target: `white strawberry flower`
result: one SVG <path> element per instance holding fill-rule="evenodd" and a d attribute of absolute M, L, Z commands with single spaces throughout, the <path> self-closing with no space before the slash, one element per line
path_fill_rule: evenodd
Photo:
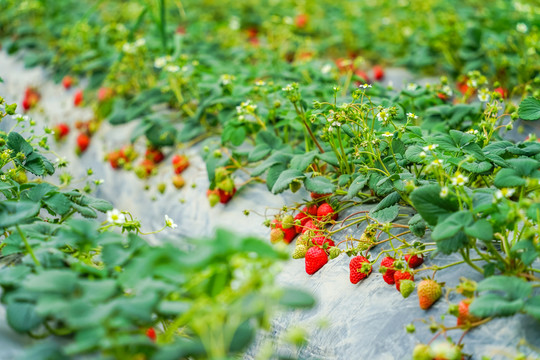
<path fill-rule="evenodd" d="M 448 187 L 445 186 L 441 188 L 440 194 L 439 194 L 441 198 L 444 198 L 448 196 L 449 192 L 449 191 Z"/>
<path fill-rule="evenodd" d="M 177 228 L 178 225 L 174 223 L 174 221 L 167 215 L 165 215 L 165 223 L 166 227 L 169 227 L 173 229 Z"/>
<path fill-rule="evenodd" d="M 452 177 L 451 181 L 454 186 L 462 186 L 466 184 L 469 180 L 469 178 L 468 177 L 463 175 L 460 173 L 456 173 L 456 176 Z"/>
<path fill-rule="evenodd" d="M 125 215 L 121 213 L 118 209 L 114 209 L 106 212 L 107 220 L 108 222 L 113 224 L 120 225 L 126 222 Z"/>

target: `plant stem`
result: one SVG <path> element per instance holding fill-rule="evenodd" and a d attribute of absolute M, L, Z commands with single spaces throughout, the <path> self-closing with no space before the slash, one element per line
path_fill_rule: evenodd
<path fill-rule="evenodd" d="M 32 258 L 35 264 L 38 268 L 41 268 L 41 265 L 39 261 L 35 255 L 32 248 L 29 243 L 25 235 L 20 228 L 19 225 L 16 225 L 17 230 L 23 241 L 28 252 Z"/>

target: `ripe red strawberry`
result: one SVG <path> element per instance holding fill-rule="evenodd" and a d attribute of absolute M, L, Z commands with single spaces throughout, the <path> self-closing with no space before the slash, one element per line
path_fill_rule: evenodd
<path fill-rule="evenodd" d="M 174 155 L 172 159 L 172 163 L 174 171 L 177 174 L 181 174 L 190 164 L 189 160 L 188 159 L 185 155 Z"/>
<path fill-rule="evenodd" d="M 307 221 L 302 231 L 302 233 L 303 235 L 306 231 L 311 230 L 316 234 L 318 234 L 320 233 L 320 229 L 315 225 L 311 219 Z"/>
<path fill-rule="evenodd" d="M 503 99 L 505 99 L 507 97 L 507 93 L 506 89 L 505 89 L 501 87 L 498 87 L 494 89 L 494 92 L 496 92 L 500 94 Z"/>
<path fill-rule="evenodd" d="M 308 214 L 313 216 L 317 216 L 318 207 L 315 203 L 307 208 L 307 212 Z"/>
<path fill-rule="evenodd" d="M 354 69 L 354 65 L 352 61 L 349 59 L 343 58 L 339 58 L 337 59 L 336 59 L 335 63 L 338 68 L 340 72 L 352 71 Z"/>
<path fill-rule="evenodd" d="M 157 148 L 150 146 L 146 149 L 145 158 L 151 161 L 156 164 L 162 162 L 165 157 L 163 153 Z"/>
<path fill-rule="evenodd" d="M 327 220 L 331 218 L 332 220 L 336 220 L 338 214 L 334 212 L 334 210 L 331 205 L 327 203 L 323 203 L 318 207 L 317 214 L 317 218 L 320 220 Z"/>
<path fill-rule="evenodd" d="M 350 271 L 350 279 L 351 283 L 356 284 L 360 281 L 368 277 L 372 270 L 372 265 L 367 258 L 361 256 L 357 256 L 352 258 L 349 265 Z"/>
<path fill-rule="evenodd" d="M 185 181 L 184 179 L 181 175 L 177 174 L 173 176 L 172 181 L 173 184 L 175 188 L 179 189 L 183 187 L 185 185 Z"/>
<path fill-rule="evenodd" d="M 294 221 L 298 220 L 300 221 L 300 225 L 295 225 L 295 229 L 297 233 L 301 233 L 305 225 L 310 219 L 307 215 L 307 207 L 305 207 L 294 217 Z"/>
<path fill-rule="evenodd" d="M 360 70 L 356 70 L 355 73 L 355 74 L 359 79 L 360 77 L 361 82 L 360 82 L 361 84 L 365 83 L 369 83 L 370 81 L 369 77 L 368 76 L 364 71 Z"/>
<path fill-rule="evenodd" d="M 310 248 L 307 252 L 305 256 L 305 267 L 307 274 L 312 275 L 324 266 L 328 261 L 328 256 L 324 250 L 319 247 L 315 246 Z"/>
<path fill-rule="evenodd" d="M 470 89 L 468 85 L 467 84 L 467 79 L 464 79 L 464 80 L 457 83 L 457 88 L 461 93 L 465 95 Z"/>
<path fill-rule="evenodd" d="M 88 147 L 90 143 L 90 138 L 87 134 L 81 133 L 77 138 L 77 142 L 78 150 L 81 152 L 85 152 Z"/>
<path fill-rule="evenodd" d="M 395 284 L 394 275 L 396 270 L 393 268 L 393 264 L 395 260 L 395 259 L 389 256 L 383 258 L 381 262 L 380 266 L 385 268 L 384 274 L 383 275 L 383 279 L 386 283 L 391 285 Z"/>
<path fill-rule="evenodd" d="M 405 256 L 405 260 L 411 269 L 412 268 L 416 268 L 420 266 L 423 262 L 424 260 L 422 256 L 418 256 L 417 254 L 406 254 Z"/>
<path fill-rule="evenodd" d="M 97 97 L 99 102 L 104 102 L 107 100 L 108 100 L 113 97 L 113 90 L 110 88 L 106 87 L 102 87 L 98 89 Z"/>
<path fill-rule="evenodd" d="M 72 87 L 74 81 L 72 77 L 68 75 L 67 75 L 62 79 L 62 84 L 63 86 L 66 90 Z"/>
<path fill-rule="evenodd" d="M 295 20 L 295 24 L 297 28 L 302 28 L 306 27 L 307 24 L 309 19 L 307 15 L 305 14 L 300 14 L 296 16 Z"/>
<path fill-rule="evenodd" d="M 64 123 L 59 123 L 54 129 L 54 135 L 56 140 L 58 141 L 64 139 L 69 133 L 70 129 L 68 125 Z"/>
<path fill-rule="evenodd" d="M 176 33 L 181 35 L 185 35 L 186 34 L 186 30 L 185 26 L 181 25 L 179 25 L 176 30 Z"/>
<path fill-rule="evenodd" d="M 24 111 L 28 111 L 31 107 L 30 102 L 27 98 L 24 98 L 22 102 L 22 106 L 24 110 Z"/>
<path fill-rule="evenodd" d="M 118 151 L 112 151 L 107 155 L 107 159 L 113 169 L 117 169 L 120 167 L 119 163 L 120 157 L 121 159 L 120 152 Z"/>
<path fill-rule="evenodd" d="M 443 101 L 447 101 L 448 99 L 448 95 L 444 93 L 440 92 L 437 92 L 437 97 Z"/>
<path fill-rule="evenodd" d="M 230 192 L 227 192 L 221 189 L 217 189 L 218 193 L 220 200 L 219 198 L 220 203 L 225 204 L 229 202 L 232 198 L 236 192 L 236 188 L 232 188 L 234 189 Z"/>
<path fill-rule="evenodd" d="M 410 272 L 398 270 L 396 270 L 394 274 L 394 279 L 396 287 L 397 290 L 400 291 L 400 281 L 406 279 L 413 281 L 414 281 L 414 277 L 412 273 Z"/>
<path fill-rule="evenodd" d="M 327 237 L 323 236 L 314 236 L 312 240 L 313 243 L 322 247 L 325 243 L 329 244 L 327 248 L 336 246 L 333 240 Z"/>
<path fill-rule="evenodd" d="M 473 315 L 469 312 L 469 307 L 472 302 L 472 299 L 463 299 L 458 305 L 458 311 L 457 326 L 465 325 L 469 323 L 473 323 L 480 320 L 479 318 Z"/>
<path fill-rule="evenodd" d="M 421 281 L 418 285 L 418 291 L 419 305 L 421 309 L 426 310 L 429 308 L 441 297 L 442 293 L 441 285 L 432 279 L 426 279 Z"/>
<path fill-rule="evenodd" d="M 383 79 L 384 77 L 384 69 L 379 65 L 375 65 L 372 70 L 373 70 L 374 78 L 378 81 Z"/>
<path fill-rule="evenodd" d="M 151 341 L 155 342 L 157 337 L 154 328 L 150 328 L 146 330 L 146 335 Z"/>
<path fill-rule="evenodd" d="M 74 104 L 76 107 L 80 106 L 83 100 L 83 94 L 82 90 L 78 90 L 74 95 Z"/>

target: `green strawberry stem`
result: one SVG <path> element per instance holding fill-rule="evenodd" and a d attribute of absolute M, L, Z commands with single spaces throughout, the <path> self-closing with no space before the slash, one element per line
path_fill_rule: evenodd
<path fill-rule="evenodd" d="M 35 264 L 38 268 L 41 268 L 41 265 L 39 261 L 35 255 L 32 248 L 29 243 L 25 235 L 21 230 L 18 224 L 16 226 L 17 230 L 23 241 L 28 252 L 32 258 Z"/>

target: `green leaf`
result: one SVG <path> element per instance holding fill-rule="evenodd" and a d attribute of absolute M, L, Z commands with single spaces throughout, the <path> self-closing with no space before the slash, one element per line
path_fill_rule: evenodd
<path fill-rule="evenodd" d="M 493 241 L 493 228 L 490 222 L 484 219 L 476 220 L 472 225 L 465 227 L 465 233 L 469 236 L 485 241 Z"/>
<path fill-rule="evenodd" d="M 494 185 L 499 188 L 510 187 L 516 187 L 526 185 L 526 180 L 518 175 L 514 169 L 505 168 L 500 170 L 495 177 L 494 181 Z"/>
<path fill-rule="evenodd" d="M 264 144 L 259 144 L 249 153 L 248 160 L 251 162 L 256 162 L 261 160 L 269 154 L 270 154 L 271 150 L 271 149 L 268 145 L 263 143 Z"/>
<path fill-rule="evenodd" d="M 368 180 L 368 177 L 362 174 L 360 174 L 354 179 L 349 188 L 347 194 L 344 198 L 345 200 L 349 200 L 357 196 L 360 191 L 364 188 Z"/>
<path fill-rule="evenodd" d="M 467 238 L 462 231 L 464 227 L 471 223 L 473 220 L 472 214 L 468 211 L 459 211 L 459 212 L 452 214 L 442 221 L 439 221 L 432 234 L 432 238 L 437 242 L 437 246 L 440 251 L 445 254 L 448 254 L 456 251 L 463 247 L 467 242 Z"/>
<path fill-rule="evenodd" d="M 483 318 L 495 316 L 510 316 L 519 312 L 524 307 L 524 302 L 522 299 L 508 300 L 496 294 L 490 293 L 481 296 L 475 299 L 469 308 L 469 311 L 476 316 Z"/>
<path fill-rule="evenodd" d="M 312 295 L 304 291 L 298 289 L 292 288 L 286 288 L 280 300 L 280 304 L 287 307 L 292 308 L 310 308 L 314 306 L 315 300 Z"/>
<path fill-rule="evenodd" d="M 8 324 L 17 332 L 24 333 L 32 330 L 39 326 L 42 322 L 42 318 L 36 313 L 34 304 L 21 302 L 8 302 L 6 309 L 6 315 Z"/>
<path fill-rule="evenodd" d="M 317 153 L 313 151 L 308 153 L 295 155 L 291 160 L 290 165 L 291 169 L 297 169 L 295 170 L 305 171 L 308 166 L 312 164 L 315 158 L 316 154 Z"/>
<path fill-rule="evenodd" d="M 380 223 L 387 223 L 393 221 L 398 216 L 399 212 L 399 207 L 398 205 L 395 205 L 388 207 L 372 212 L 370 212 L 370 216 Z"/>
<path fill-rule="evenodd" d="M 252 342 L 255 337 L 256 330 L 253 325 L 249 321 L 245 321 L 237 328 L 235 332 L 231 341 L 229 351 L 233 353 L 239 352 L 247 348 Z"/>
<path fill-rule="evenodd" d="M 54 195 L 44 200 L 44 202 L 51 210 L 57 214 L 64 215 L 71 209 L 72 202 L 62 193 L 55 193 Z"/>
<path fill-rule="evenodd" d="M 494 276 L 487 278 L 483 280 L 478 284 L 477 291 L 481 292 L 486 291 L 497 291 L 505 294 L 506 299 L 519 299 L 530 296 L 532 289 L 532 285 L 524 280 L 525 279 L 514 277 L 501 275 L 499 276 Z"/>
<path fill-rule="evenodd" d="M 393 192 L 388 195 L 371 210 L 370 213 L 373 213 L 378 211 L 396 204 L 401 200 L 401 195 L 397 192 Z"/>
<path fill-rule="evenodd" d="M 540 321 L 540 295 L 537 295 L 527 300 L 526 302 L 523 310 L 528 314 L 534 317 L 538 320 Z"/>
<path fill-rule="evenodd" d="M 521 101 L 519 106 L 518 113 L 519 117 L 524 120 L 536 120 L 540 119 L 540 100 L 534 97 L 530 96 Z"/>
<path fill-rule="evenodd" d="M 266 184 L 269 191 L 272 191 L 273 188 L 278 179 L 283 172 L 286 171 L 286 165 L 281 163 L 276 163 L 268 169 L 267 175 L 266 178 Z"/>
<path fill-rule="evenodd" d="M 20 152 L 21 152 L 27 157 L 34 151 L 32 146 L 17 132 L 10 132 L 7 139 L 7 147 L 13 151 L 15 155 Z"/>
<path fill-rule="evenodd" d="M 304 181 L 305 188 L 309 191 L 318 194 L 323 194 L 334 193 L 336 186 L 332 184 L 331 180 L 323 176 L 317 176 L 312 178 L 305 178 Z"/>
<path fill-rule="evenodd" d="M 41 207 L 39 202 L 35 203 L 30 201 L 11 201 L 5 201 L 0 203 L 0 228 L 5 228 L 16 225 L 24 224 L 33 221 L 35 216 L 37 215 Z"/>
<path fill-rule="evenodd" d="M 531 239 L 523 239 L 512 246 L 511 251 L 512 255 L 521 259 L 522 262 L 527 266 L 532 264 L 540 255 Z"/>
<path fill-rule="evenodd" d="M 289 169 L 282 172 L 274 184 L 272 188 L 272 193 L 277 194 L 282 192 L 288 188 L 290 183 L 291 183 L 296 179 L 303 179 L 305 176 L 303 172 L 299 170 L 293 169 Z"/>
<path fill-rule="evenodd" d="M 415 214 L 409 221 L 408 223 L 410 231 L 416 236 L 420 238 L 424 236 L 426 228 L 426 224 L 424 220 L 421 216 L 420 214 Z"/>
<path fill-rule="evenodd" d="M 24 288 L 34 292 L 40 292 L 61 293 L 66 294 L 74 291 L 77 280 L 77 273 L 68 270 L 53 269 L 55 270 L 44 270 L 37 274 L 28 276 L 23 283 Z"/>
<path fill-rule="evenodd" d="M 454 196 L 448 196 L 444 198 L 439 197 L 441 189 L 439 185 L 433 184 L 431 185 L 427 185 L 420 187 L 411 193 L 410 197 L 416 210 L 420 213 L 423 218 L 428 224 L 433 226 L 437 224 L 439 218 L 446 217 L 459 210 L 459 205 Z"/>

